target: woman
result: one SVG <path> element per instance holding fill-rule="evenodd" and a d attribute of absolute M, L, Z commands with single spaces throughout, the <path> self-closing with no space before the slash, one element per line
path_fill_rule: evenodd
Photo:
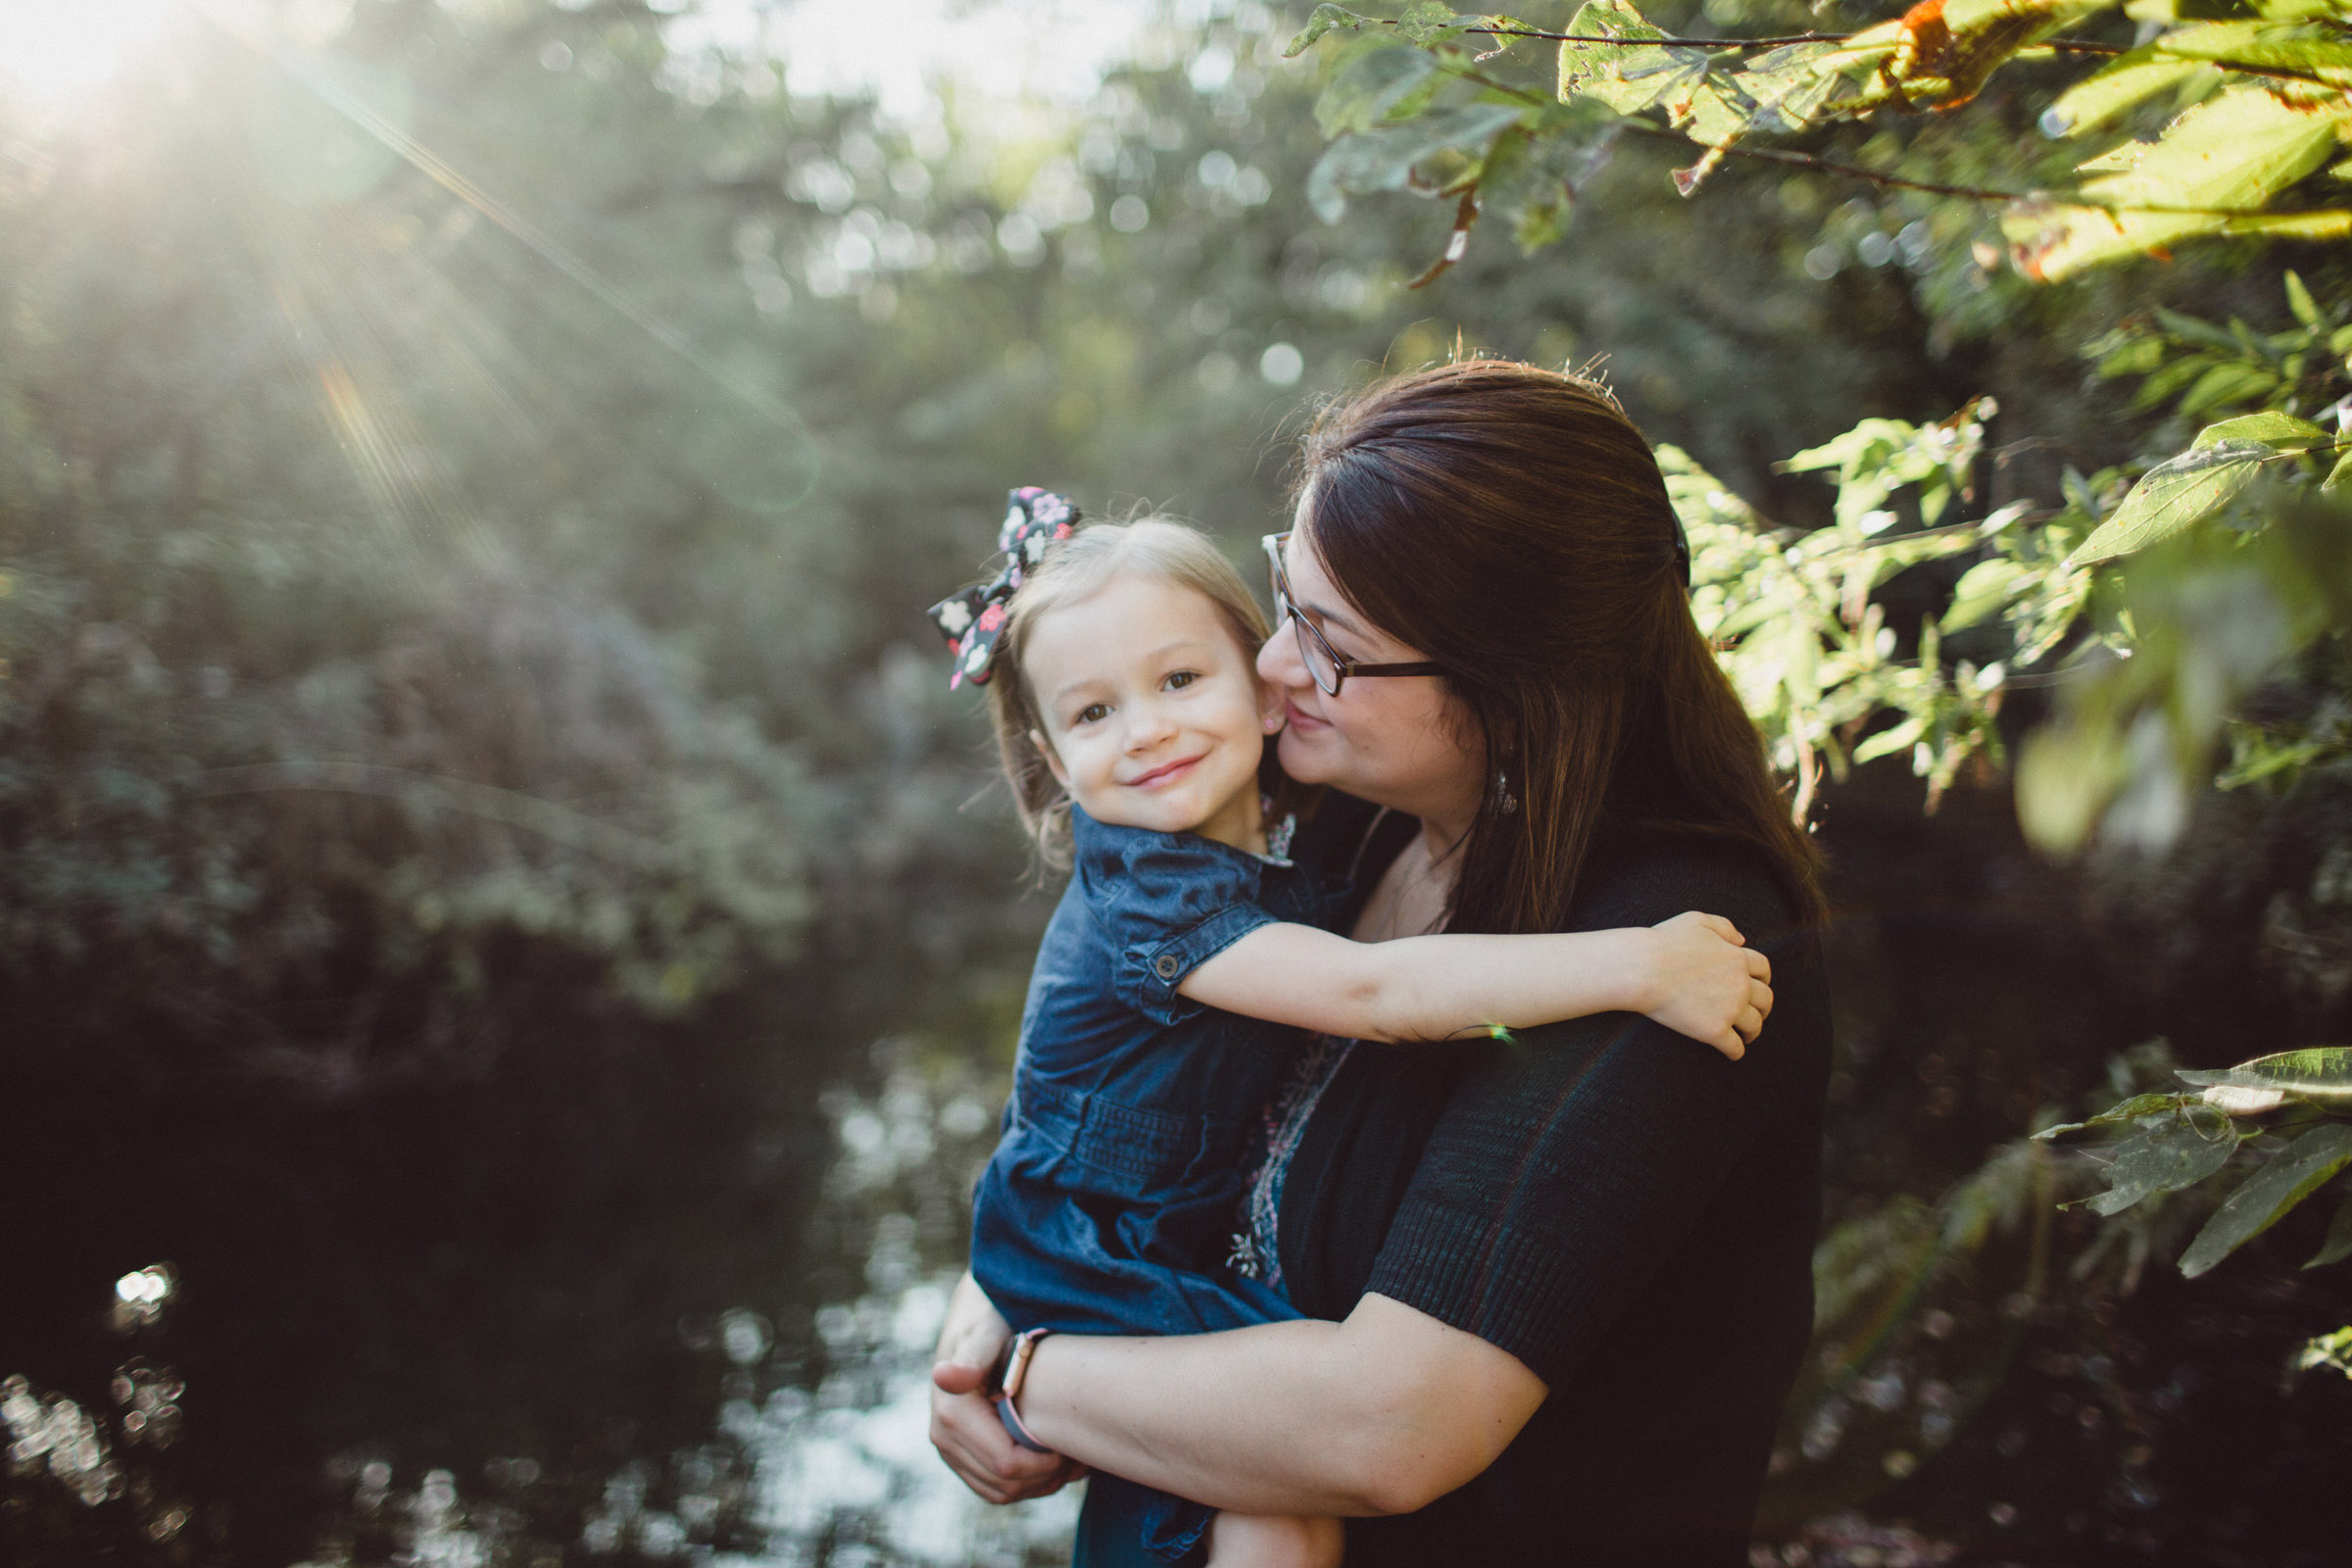
<path fill-rule="evenodd" d="M 1620 1014 L 1554 1025 L 1489 1048 L 1430 1054 L 1326 1042 L 1286 1105 L 1252 1207 L 1251 1253 L 1310 1319 L 1182 1339 L 1050 1338 L 1029 1348 L 1018 1403 L 1024 1424 L 1054 1454 L 1016 1449 L 981 1391 L 1004 1348 L 1004 1326 L 968 1281 L 952 1308 L 935 1376 L 933 1442 L 976 1493 L 995 1501 L 1044 1494 L 1090 1465 L 1223 1509 L 1348 1516 L 1348 1563 L 1740 1564 L 1775 1424 L 1809 1332 L 1829 1009 L 1810 923 L 1818 910 L 1812 853 L 1773 791 L 1758 739 L 1688 613 L 1681 536 L 1646 443 L 1601 390 L 1567 375 L 1483 361 L 1396 377 L 1326 416 L 1308 436 L 1294 530 L 1275 558 L 1280 627 L 1258 666 L 1289 698 L 1280 760 L 1293 778 L 1335 790 L 1297 848 L 1369 885 L 1351 933 L 1365 941 L 1434 930 L 1533 931 L 1651 923 L 1692 906 L 1725 914 L 1773 957 L 1777 1007 L 1739 1064 Z M 1088 1568 L 1137 1560 L 1126 1542 L 1094 1539 L 1082 1518 L 1077 1561 Z M 1359 665 L 1437 665 L 1382 678 Z"/>

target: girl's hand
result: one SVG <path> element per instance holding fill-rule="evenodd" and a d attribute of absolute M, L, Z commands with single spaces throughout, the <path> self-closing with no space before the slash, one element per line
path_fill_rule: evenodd
<path fill-rule="evenodd" d="M 1743 937 L 1729 920 L 1693 910 L 1652 926 L 1650 983 L 1644 1016 L 1715 1048 L 1730 1059 L 1739 1060 L 1761 1028 L 1773 1005 L 1768 958 L 1745 948 Z"/>
<path fill-rule="evenodd" d="M 1010 1328 L 968 1273 L 956 1285 L 942 1332 L 932 1373 L 930 1439 L 943 1459 L 967 1487 L 988 1502 L 1001 1504 L 1047 1495 L 1086 1474 L 1085 1467 L 1060 1455 L 1036 1452 L 1013 1444 L 985 1390 L 1011 1338 Z"/>

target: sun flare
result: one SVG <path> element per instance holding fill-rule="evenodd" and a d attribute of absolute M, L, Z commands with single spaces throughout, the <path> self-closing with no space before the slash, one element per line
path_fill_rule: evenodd
<path fill-rule="evenodd" d="M 0 90 L 21 91 L 38 98 L 55 99 L 94 85 L 110 77 L 127 57 L 156 38 L 178 0 L 0 0 Z"/>

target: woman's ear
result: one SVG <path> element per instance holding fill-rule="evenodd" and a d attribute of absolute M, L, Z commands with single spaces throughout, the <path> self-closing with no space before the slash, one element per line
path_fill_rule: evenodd
<path fill-rule="evenodd" d="M 1054 751 L 1040 730 L 1033 728 L 1028 731 L 1028 739 L 1041 755 L 1057 784 L 1066 792 L 1069 788 L 1069 778 L 1067 772 Z"/>

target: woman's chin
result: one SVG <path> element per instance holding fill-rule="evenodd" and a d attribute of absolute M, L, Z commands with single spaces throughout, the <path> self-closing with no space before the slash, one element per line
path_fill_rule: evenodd
<path fill-rule="evenodd" d="M 1327 747 L 1317 744 L 1321 737 L 1309 738 L 1294 727 L 1283 731 L 1278 742 L 1277 753 L 1284 774 L 1299 784 L 1316 785 L 1333 783 L 1332 760 Z"/>

